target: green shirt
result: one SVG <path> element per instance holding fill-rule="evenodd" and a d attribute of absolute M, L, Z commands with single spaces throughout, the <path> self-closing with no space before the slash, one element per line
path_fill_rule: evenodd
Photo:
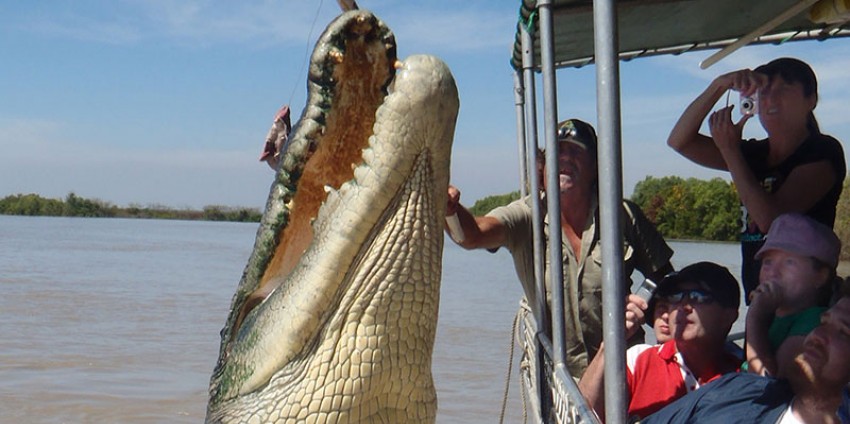
<path fill-rule="evenodd" d="M 582 233 L 580 262 L 566 237 L 562 232 L 562 247 L 564 288 L 564 318 L 566 341 L 567 367 L 573 377 L 579 378 L 597 351 L 602 340 L 602 251 L 597 223 L 598 208 L 594 208 L 595 213 L 591 214 Z M 636 268 L 644 275 L 649 275 L 668 264 L 673 252 L 651 222 L 647 219 L 638 206 L 631 202 L 624 200 L 624 243 L 625 275 L 629 277 Z M 530 197 L 526 197 L 494 210 L 487 214 L 496 218 L 506 227 L 506 246 L 512 255 L 517 273 L 531 308 L 536 308 L 534 278 L 532 213 Z M 544 253 L 546 264 L 545 276 L 547 299 L 550 293 L 549 274 L 549 255 Z M 544 218 L 544 234 L 548 236 L 548 218 Z M 632 283 L 623 281 L 627 291 Z"/>
<path fill-rule="evenodd" d="M 773 351 L 776 352 L 787 337 L 801 335 L 805 336 L 820 324 L 820 316 L 829 308 L 823 307 L 810 307 L 798 313 L 781 317 L 775 317 L 770 326 L 768 332 L 768 337 Z"/>

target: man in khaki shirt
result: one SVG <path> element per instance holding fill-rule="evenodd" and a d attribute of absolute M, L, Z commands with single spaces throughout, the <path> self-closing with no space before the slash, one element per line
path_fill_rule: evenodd
<path fill-rule="evenodd" d="M 596 142 L 595 130 L 588 124 L 576 119 L 560 122 L 558 130 L 559 152 L 559 177 L 563 264 L 567 366 L 572 376 L 579 379 L 602 342 L 601 279 L 601 250 L 598 225 Z M 451 185 L 448 190 L 447 216 L 456 214 L 465 237 L 459 244 L 466 249 L 507 247 L 514 259 L 516 270 L 530 304 L 535 306 L 532 229 L 533 216 L 529 197 L 517 200 L 508 205 L 495 209 L 483 217 L 475 217 L 459 203 L 460 191 Z M 625 274 L 630 275 L 636 269 L 655 282 L 672 270 L 670 259 L 673 252 L 636 204 L 628 201 L 623 201 Z M 550 292 L 548 255 L 543 256 L 547 258 L 546 271 L 547 299 Z M 632 281 L 624 281 L 627 291 Z M 544 225 L 545 233 L 548 238 L 548 225 Z M 548 223 L 548 215 L 543 219 Z"/>

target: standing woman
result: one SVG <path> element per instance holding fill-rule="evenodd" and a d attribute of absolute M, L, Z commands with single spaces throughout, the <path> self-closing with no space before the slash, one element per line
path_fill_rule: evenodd
<path fill-rule="evenodd" d="M 747 304 L 752 290 L 757 286 L 760 265 L 754 256 L 764 243 L 764 237 L 775 217 L 787 212 L 803 213 L 832 228 L 834 224 L 837 204 L 846 172 L 844 153 L 839 140 L 821 133 L 813 112 L 818 100 L 816 75 L 808 64 L 793 58 L 780 58 L 760 66 L 754 70 L 744 69 L 718 76 L 686 109 L 674 127 L 668 139 L 668 145 L 693 162 L 710 168 L 729 171 L 742 202 L 742 278 Z M 743 126 L 754 114 L 746 114 L 735 124 L 732 119 L 732 105 L 711 113 L 709 120 L 711 137 L 699 133 L 700 126 L 715 104 L 729 90 L 737 91 L 743 96 L 757 96 L 757 114 L 768 138 L 742 140 Z"/>

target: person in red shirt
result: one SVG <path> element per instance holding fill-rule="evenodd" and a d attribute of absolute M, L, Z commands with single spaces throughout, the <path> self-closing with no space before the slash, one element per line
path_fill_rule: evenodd
<path fill-rule="evenodd" d="M 789 368 L 787 378 L 764 377 L 753 373 L 730 373 L 700 389 L 685 396 L 645 419 L 641 423 L 683 424 L 688 423 L 845 423 L 850 422 L 848 387 L 850 383 L 850 321 L 850 298 L 842 297 L 826 312 L 821 315 L 821 324 L 807 335 L 803 344 L 803 350 L 794 360 L 799 366 Z"/>
<path fill-rule="evenodd" d="M 710 262 L 699 262 L 667 275 L 660 283 L 648 306 L 644 315 L 654 317 L 656 304 L 669 304 L 668 324 L 672 340 L 656 345 L 637 345 L 627 351 L 626 379 L 628 399 L 628 416 L 644 418 L 677 399 L 726 373 L 738 371 L 743 359 L 729 353 L 726 347 L 726 338 L 738 316 L 740 301 L 740 291 L 738 282 L 726 268 Z M 602 373 L 602 355 L 597 355 L 579 385 L 588 401 L 600 417 L 604 419 L 604 387 Z M 593 377 L 595 384 L 585 380 Z M 600 370 L 598 374 L 591 370 Z"/>

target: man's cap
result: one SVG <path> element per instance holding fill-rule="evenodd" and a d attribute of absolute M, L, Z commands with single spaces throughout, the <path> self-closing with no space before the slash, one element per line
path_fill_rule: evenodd
<path fill-rule="evenodd" d="M 647 311 L 647 321 L 653 321 L 655 304 L 658 298 L 669 296 L 677 291 L 680 284 L 689 282 L 694 283 L 707 292 L 723 307 L 737 309 L 740 304 L 740 292 L 739 283 L 727 268 L 712 262 L 698 262 L 687 266 L 678 271 L 671 272 L 662 279 L 650 301 Z"/>
<path fill-rule="evenodd" d="M 811 257 L 834 268 L 837 266 L 842 243 L 831 228 L 807 216 L 797 213 L 786 213 L 774 219 L 767 234 L 765 243 L 754 257 L 759 261 L 769 250 L 780 250 L 803 256 Z"/>
<path fill-rule="evenodd" d="M 557 137 L 557 141 L 567 141 L 577 145 L 590 152 L 595 158 L 597 150 L 597 137 L 594 128 L 589 124 L 583 121 L 576 119 L 568 119 L 558 124 Z"/>

